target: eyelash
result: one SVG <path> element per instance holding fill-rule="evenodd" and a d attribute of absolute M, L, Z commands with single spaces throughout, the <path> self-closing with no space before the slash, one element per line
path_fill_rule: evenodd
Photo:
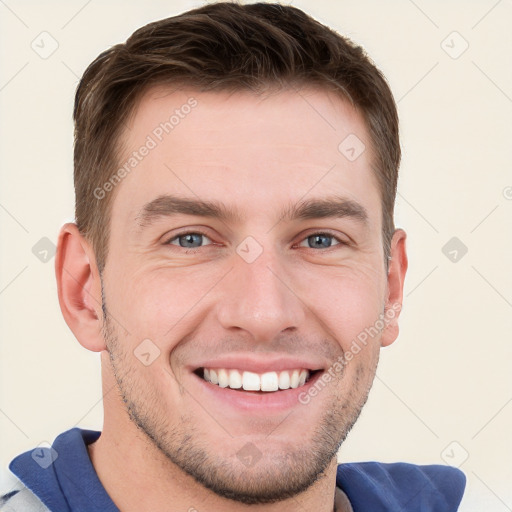
<path fill-rule="evenodd" d="M 205 237 L 211 241 L 210 237 L 204 232 L 200 230 L 196 230 L 194 231 L 185 231 L 177 234 L 167 240 L 163 245 L 173 245 L 185 251 L 186 254 L 195 252 L 200 249 L 204 247 L 188 248 L 182 247 L 178 245 L 171 244 L 171 242 L 180 238 L 186 235 L 195 234 L 201 235 Z M 311 233 L 304 237 L 300 242 L 302 242 L 310 237 L 317 235 L 327 236 L 339 242 L 333 246 L 328 247 L 323 249 L 322 253 L 337 246 L 348 246 L 349 243 L 341 239 L 335 235 L 328 232 L 320 231 Z M 315 248 L 307 247 L 305 248 L 318 252 Z M 214 243 L 209 245 L 215 245 Z"/>

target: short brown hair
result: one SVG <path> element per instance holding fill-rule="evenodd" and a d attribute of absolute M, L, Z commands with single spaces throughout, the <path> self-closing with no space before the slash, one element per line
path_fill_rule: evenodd
<path fill-rule="evenodd" d="M 297 8 L 275 4 L 260 3 L 244 5 L 217 2 L 179 15 L 148 24 L 134 32 L 124 44 L 118 44 L 99 55 L 87 68 L 77 88 L 74 110 L 75 131 L 74 170 L 76 223 L 81 233 L 92 243 L 100 271 L 104 268 L 107 255 L 110 214 L 114 191 L 99 200 L 94 191 L 105 183 L 119 165 L 120 141 L 126 119 L 133 111 L 137 102 L 150 87 L 158 85 L 191 86 L 199 91 L 225 90 L 248 90 L 258 93 L 273 87 L 284 88 L 312 86 L 335 91 L 343 98 L 351 102 L 362 115 L 369 131 L 374 158 L 372 164 L 381 193 L 384 249 L 387 262 L 394 227 L 393 214 L 399 166 L 401 156 L 396 105 L 386 80 L 361 47 L 318 22 Z"/>

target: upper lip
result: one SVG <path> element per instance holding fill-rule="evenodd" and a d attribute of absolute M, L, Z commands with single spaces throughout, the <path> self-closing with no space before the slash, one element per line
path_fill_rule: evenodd
<path fill-rule="evenodd" d="M 233 354 L 205 361 L 191 367 L 193 372 L 200 368 L 217 369 L 235 369 L 257 373 L 262 373 L 274 371 L 279 371 L 299 369 L 306 369 L 312 371 L 323 369 L 323 365 L 319 362 L 314 362 L 310 359 L 300 358 L 274 354 L 261 355 L 257 357 L 252 353 L 249 355 L 239 354 L 237 355 Z"/>

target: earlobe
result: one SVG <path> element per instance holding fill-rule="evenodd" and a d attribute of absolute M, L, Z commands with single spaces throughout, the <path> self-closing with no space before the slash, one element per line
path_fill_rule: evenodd
<path fill-rule="evenodd" d="M 79 231 L 75 223 L 67 223 L 61 229 L 58 242 L 55 264 L 59 303 L 65 320 L 79 342 L 86 348 L 92 351 L 106 350 L 102 332 L 102 321 L 101 284 L 94 253 L 91 246 Z"/>
<path fill-rule="evenodd" d="M 388 294 L 384 313 L 386 326 L 381 337 L 381 346 L 387 346 L 394 342 L 398 336 L 399 332 L 398 320 L 402 307 L 404 283 L 406 273 L 408 265 L 408 260 L 406 250 L 406 235 L 405 231 L 401 229 L 396 229 L 392 238 L 388 273 L 387 278 L 387 282 Z"/>

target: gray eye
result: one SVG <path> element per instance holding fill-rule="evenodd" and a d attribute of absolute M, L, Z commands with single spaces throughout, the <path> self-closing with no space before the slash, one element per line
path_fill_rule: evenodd
<path fill-rule="evenodd" d="M 196 233 L 189 233 L 191 234 L 182 235 L 178 237 L 179 242 L 180 246 L 189 248 L 192 247 L 197 247 L 201 245 L 203 235 Z"/>
<path fill-rule="evenodd" d="M 332 241 L 335 237 L 332 235 L 319 233 L 307 237 L 308 245 L 311 248 L 327 248 L 332 245 Z"/>
<path fill-rule="evenodd" d="M 202 246 L 204 241 L 203 238 L 210 242 L 210 240 L 207 236 L 200 233 L 191 232 L 189 233 L 185 233 L 178 235 L 171 239 L 168 243 L 172 245 L 178 245 L 184 248 L 197 248 Z M 179 243 L 175 243 L 176 240 Z"/>

